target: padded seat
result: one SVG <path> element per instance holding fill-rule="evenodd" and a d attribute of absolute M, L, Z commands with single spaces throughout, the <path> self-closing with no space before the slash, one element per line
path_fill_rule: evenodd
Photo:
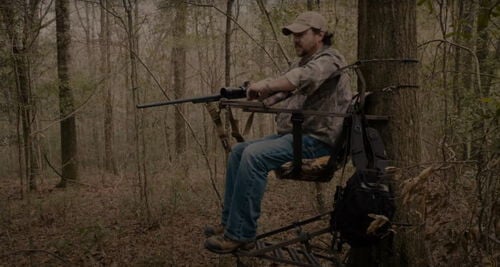
<path fill-rule="evenodd" d="M 286 163 L 282 165 L 279 169 L 275 170 L 276 177 L 279 179 L 286 179 L 306 181 L 315 182 L 328 182 L 332 179 L 334 171 L 332 167 L 329 163 L 330 157 L 329 155 L 321 157 L 312 159 L 302 159 L 301 173 L 298 175 L 294 175 L 293 170 L 294 166 L 292 161 Z"/>

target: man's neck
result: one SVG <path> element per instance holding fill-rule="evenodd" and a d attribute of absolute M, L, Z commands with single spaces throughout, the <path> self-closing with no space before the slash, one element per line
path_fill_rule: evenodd
<path fill-rule="evenodd" d="M 306 56 L 303 57 L 306 58 L 310 57 L 319 51 L 321 51 L 323 49 L 324 45 L 322 42 L 321 43 L 317 45 L 315 49 L 311 50 Z"/>
<path fill-rule="evenodd" d="M 306 63 L 310 60 L 313 55 L 320 51 L 325 47 L 323 43 L 322 43 L 315 48 L 317 49 L 311 50 L 313 51 L 309 53 L 300 58 L 300 61 L 299 66 L 300 66 Z"/>

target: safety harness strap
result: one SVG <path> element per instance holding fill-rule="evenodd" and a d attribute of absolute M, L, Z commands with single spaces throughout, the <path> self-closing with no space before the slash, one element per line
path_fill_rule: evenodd
<path fill-rule="evenodd" d="M 238 142 L 244 142 L 244 139 L 239 130 L 239 121 L 235 119 L 231 108 L 229 107 L 226 108 L 231 128 L 231 134 L 234 139 Z"/>

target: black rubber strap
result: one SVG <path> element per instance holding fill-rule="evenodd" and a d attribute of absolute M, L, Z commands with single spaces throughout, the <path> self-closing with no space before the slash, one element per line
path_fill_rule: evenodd
<path fill-rule="evenodd" d="M 293 126 L 292 135 L 293 133 L 293 165 L 292 176 L 297 177 L 301 174 L 302 160 L 302 124 L 304 120 L 304 115 L 301 113 L 293 113 L 291 119 Z"/>
<path fill-rule="evenodd" d="M 364 130 L 366 130 L 367 139 L 370 145 L 371 149 L 373 163 L 373 167 L 381 172 L 385 172 L 385 169 L 388 165 L 389 161 L 387 157 L 384 145 L 381 137 L 378 131 L 373 128 L 368 127 Z"/>
<path fill-rule="evenodd" d="M 347 163 L 347 159 L 349 152 L 350 129 L 350 118 L 346 118 L 343 123 L 343 127 L 341 128 L 341 132 L 335 140 L 331 151 L 329 160 L 326 167 L 329 171 L 328 175 L 333 175 L 338 168 L 340 163 L 344 165 Z"/>

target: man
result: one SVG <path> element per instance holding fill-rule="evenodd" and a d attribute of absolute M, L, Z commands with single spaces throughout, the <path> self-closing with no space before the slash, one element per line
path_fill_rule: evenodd
<path fill-rule="evenodd" d="M 287 97 L 279 103 L 280 107 L 292 109 L 317 110 L 328 112 L 345 112 L 351 100 L 348 74 L 332 75 L 336 70 L 346 65 L 344 58 L 337 51 L 330 48 L 332 34 L 328 34 L 326 19 L 318 13 L 309 11 L 299 15 L 294 22 L 282 29 L 283 34 L 292 35 L 298 60 L 282 76 L 275 79 L 268 79 L 250 84 L 247 90 L 247 100 L 259 99 L 268 105 Z M 237 144 L 229 155 L 226 178 L 224 202 L 220 225 L 205 228 L 205 233 L 208 238 L 205 243 L 206 248 L 215 253 L 229 253 L 241 248 L 249 248 L 255 239 L 258 219 L 260 215 L 260 208 L 267 181 L 268 172 L 293 159 L 291 114 L 279 114 L 276 118 L 278 133 L 261 139 Z M 303 123 L 302 158 L 315 158 L 330 154 L 332 145 L 342 128 L 343 118 L 321 116 L 306 116 Z"/>

